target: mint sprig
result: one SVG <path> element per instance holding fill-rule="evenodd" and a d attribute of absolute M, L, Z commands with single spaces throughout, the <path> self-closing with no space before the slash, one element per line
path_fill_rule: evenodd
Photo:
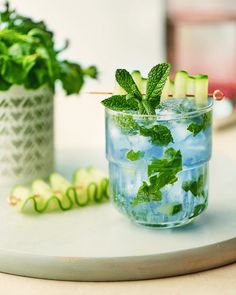
<path fill-rule="evenodd" d="M 119 109 L 125 111 L 135 111 L 140 114 L 155 115 L 155 108 L 159 105 L 162 91 L 165 83 L 169 75 L 170 71 L 170 65 L 165 63 L 157 65 L 151 69 L 148 75 L 147 84 L 146 94 L 141 93 L 132 76 L 127 70 L 123 69 L 118 69 L 115 75 L 117 83 L 127 92 L 126 99 L 129 103 L 128 105 L 123 99 L 121 100 L 117 95 L 114 99 L 114 96 L 111 97 L 102 101 L 102 103 L 108 108 L 115 110 Z M 108 100 L 114 100 L 109 105 Z M 130 105 L 134 106 L 131 110 Z M 115 99 L 117 102 L 115 103 Z"/>

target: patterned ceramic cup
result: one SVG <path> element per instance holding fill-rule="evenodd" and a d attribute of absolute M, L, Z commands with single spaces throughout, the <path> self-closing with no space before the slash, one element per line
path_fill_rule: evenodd
<path fill-rule="evenodd" d="M 2 188 L 9 187 L 18 184 L 25 184 L 31 181 L 35 178 L 46 178 L 53 170 L 53 155 L 54 151 L 53 138 L 53 93 L 47 87 L 43 86 L 36 90 L 27 90 L 21 86 L 13 85 L 8 91 L 0 92 L 0 184 Z"/>

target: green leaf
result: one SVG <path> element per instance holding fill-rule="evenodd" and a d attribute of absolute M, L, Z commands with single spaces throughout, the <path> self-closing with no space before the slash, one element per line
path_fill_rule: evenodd
<path fill-rule="evenodd" d="M 113 116 L 113 120 L 116 125 L 120 128 L 122 133 L 125 135 L 137 135 L 139 132 L 139 126 L 137 122 L 134 119 L 132 115 L 122 114 L 116 114 Z"/>
<path fill-rule="evenodd" d="M 148 173 L 150 185 L 145 181 L 139 189 L 137 195 L 130 204 L 133 206 L 137 205 L 138 203 L 154 201 L 161 201 L 162 197 L 161 189 L 167 185 L 174 184 L 178 179 L 176 174 L 182 170 L 182 156 L 180 150 L 177 151 L 172 148 L 168 148 L 164 153 L 163 157 L 160 159 L 153 159 L 151 163 L 148 166 Z"/>
<path fill-rule="evenodd" d="M 6 55 L 8 51 L 8 49 L 4 42 L 0 41 L 0 54 Z"/>
<path fill-rule="evenodd" d="M 190 191 L 195 197 L 199 197 L 201 196 L 205 197 L 205 191 L 204 191 L 206 183 L 207 172 L 205 172 L 205 173 L 199 176 L 197 180 L 192 180 L 183 182 L 182 187 L 185 192 L 189 192 Z"/>
<path fill-rule="evenodd" d="M 134 152 L 136 151 L 131 150 L 127 152 L 126 157 L 128 160 L 132 161 L 136 161 L 140 159 L 140 158 L 144 156 L 144 152 L 140 151 Z"/>
<path fill-rule="evenodd" d="M 159 105 L 162 92 L 163 89 L 166 81 L 169 76 L 170 72 L 170 65 L 166 63 L 162 63 L 157 65 L 151 69 L 148 75 L 147 85 L 146 98 L 148 100 L 152 102 L 153 109 L 154 108 L 155 108 Z"/>
<path fill-rule="evenodd" d="M 1 77 L 0 78 L 0 91 L 5 91 L 9 89 L 11 85 L 11 84 L 6 81 Z"/>
<path fill-rule="evenodd" d="M 143 107 L 142 110 L 142 114 L 153 115 L 157 114 L 155 112 L 155 108 L 152 103 L 152 102 L 143 99 L 141 103 Z"/>
<path fill-rule="evenodd" d="M 165 126 L 160 124 L 156 125 L 153 125 L 155 126 L 149 128 L 142 126 L 140 126 L 140 135 L 148 137 L 150 137 L 150 140 L 153 144 L 163 146 L 167 145 L 172 142 L 173 142 L 173 138 L 171 133 L 169 129 Z"/>
<path fill-rule="evenodd" d="M 199 204 L 194 207 L 193 216 L 197 216 L 198 215 L 206 208 L 206 204 L 204 202 L 203 204 Z"/>
<path fill-rule="evenodd" d="M 117 69 L 115 74 L 116 80 L 121 87 L 129 94 L 134 94 L 136 98 L 140 99 L 140 100 L 142 99 L 142 95 L 139 90 L 133 79 L 131 75 L 127 70 L 123 69 Z"/>
<path fill-rule="evenodd" d="M 68 95 L 75 93 L 79 93 L 79 92 L 81 88 L 84 83 L 84 76 L 81 68 L 79 64 L 68 62 L 70 61 L 62 61 L 60 65 L 60 79 L 62 83 L 63 87 L 67 94 Z"/>
<path fill-rule="evenodd" d="M 83 69 L 83 74 L 92 78 L 95 79 L 98 77 L 98 72 L 96 66 L 92 65 L 85 69 Z"/>
<path fill-rule="evenodd" d="M 203 131 L 210 127 L 211 125 L 212 116 L 211 111 L 200 116 L 200 118 L 199 122 L 194 122 L 190 124 L 186 129 L 193 133 L 193 136 L 195 136 L 202 131 Z"/>
<path fill-rule="evenodd" d="M 153 159 L 149 165 L 148 166 L 148 175 L 150 176 L 154 174 L 159 172 L 175 174 L 182 170 L 182 157 L 181 152 L 180 150 L 176 150 L 172 148 L 168 148 L 164 153 L 163 157 L 159 159 Z"/>
<path fill-rule="evenodd" d="M 5 81 L 11 84 L 22 84 L 23 82 L 23 77 L 22 72 L 23 74 L 23 69 L 22 64 L 20 64 L 9 58 L 3 58 L 1 62 L 1 74 Z"/>
<path fill-rule="evenodd" d="M 139 189 L 136 197 L 132 200 L 131 205 L 131 206 L 135 206 L 139 204 L 140 203 L 156 201 L 160 201 L 162 199 L 162 195 L 158 187 L 153 180 L 153 181 L 150 185 L 145 182 L 141 185 Z"/>
<path fill-rule="evenodd" d="M 8 83 L 11 85 L 17 84 L 22 85 L 28 89 L 36 89 L 45 84 L 47 84 L 54 92 L 56 80 L 61 80 L 63 87 L 67 94 L 78 93 L 81 89 L 84 83 L 84 77 L 88 76 L 93 78 L 97 76 L 97 69 L 93 66 L 89 67 L 85 70 L 77 63 L 66 61 L 61 61 L 59 54 L 61 51 L 56 50 L 53 34 L 42 21 L 37 22 L 28 17 L 21 16 L 14 10 L 10 9 L 9 4 L 6 4 L 4 9 L 0 12 L 0 17 L 1 21 L 0 26 L 0 81 L 2 82 L 1 89 L 9 89 Z"/>
<path fill-rule="evenodd" d="M 126 95 L 115 95 L 102 101 L 102 104 L 106 107 L 112 110 L 117 111 L 134 111 L 138 109 L 138 105 L 135 99 L 126 99 Z"/>

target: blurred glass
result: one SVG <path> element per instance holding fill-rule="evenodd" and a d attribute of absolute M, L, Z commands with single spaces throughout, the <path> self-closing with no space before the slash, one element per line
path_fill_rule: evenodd
<path fill-rule="evenodd" d="M 192 73 L 208 73 L 210 82 L 210 91 L 217 88 L 222 90 L 228 98 L 236 98 L 236 0 L 200 0 L 196 1 L 180 0 L 168 0 L 167 11 L 167 59 L 172 65 L 173 72 L 179 69 L 184 69 Z"/>

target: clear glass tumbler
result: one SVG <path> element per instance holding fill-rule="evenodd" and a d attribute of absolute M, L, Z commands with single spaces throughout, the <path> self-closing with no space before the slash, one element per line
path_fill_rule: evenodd
<path fill-rule="evenodd" d="M 109 162 L 110 192 L 113 202 L 118 209 L 132 220 L 144 226 L 170 228 L 188 223 L 205 210 L 208 203 L 208 180 L 209 176 L 208 163 L 211 157 L 212 143 L 212 102 L 210 98 L 207 106 L 195 110 L 183 107 L 183 100 L 175 99 L 178 103 L 178 107 L 173 111 L 168 111 L 161 109 L 154 115 L 143 115 L 113 111 L 106 109 L 106 155 Z M 173 103 L 174 99 L 168 99 L 168 104 Z"/>

